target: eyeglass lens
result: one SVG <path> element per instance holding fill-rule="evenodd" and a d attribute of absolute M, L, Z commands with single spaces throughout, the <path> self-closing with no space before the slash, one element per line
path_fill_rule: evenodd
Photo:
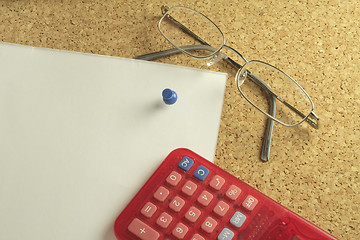
<path fill-rule="evenodd" d="M 208 19 L 202 14 L 191 9 L 186 8 L 182 7 L 174 7 L 169 10 L 160 21 L 159 25 L 159 29 L 162 33 L 174 46 L 178 47 L 190 45 L 196 45 L 203 44 L 187 33 L 186 33 L 176 24 L 180 24 L 182 25 L 203 40 L 209 45 L 218 50 L 223 46 L 223 36 L 219 29 Z M 205 57 L 210 55 L 214 53 L 204 50 L 190 51 L 189 54 L 198 57 Z M 172 22 L 169 18 L 173 18 Z"/>
<path fill-rule="evenodd" d="M 268 94 L 274 96 L 276 100 L 276 114 L 275 119 L 279 120 L 279 121 L 288 125 L 295 125 L 304 120 L 305 117 L 309 115 L 312 110 L 312 104 L 310 99 L 301 87 L 287 75 L 278 69 L 268 64 L 257 61 L 249 61 L 239 73 L 239 88 L 246 99 L 258 108 L 265 113 L 269 113 Z M 254 78 L 260 79 L 267 86 L 270 91 L 264 89 Z M 302 115 L 297 113 L 297 111 L 302 113 Z"/>

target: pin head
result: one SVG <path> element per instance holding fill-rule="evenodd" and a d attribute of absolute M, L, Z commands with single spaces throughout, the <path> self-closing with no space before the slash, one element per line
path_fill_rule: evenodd
<path fill-rule="evenodd" d="M 168 88 L 167 88 L 163 90 L 162 93 L 163 100 L 165 103 L 166 104 L 170 105 L 174 104 L 177 100 L 177 96 L 176 92 L 175 92 L 172 90 Z"/>

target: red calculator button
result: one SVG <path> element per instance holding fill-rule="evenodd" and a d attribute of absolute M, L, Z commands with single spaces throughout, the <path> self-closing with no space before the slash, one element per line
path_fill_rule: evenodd
<path fill-rule="evenodd" d="M 196 190 L 197 189 L 197 185 L 194 183 L 190 181 L 187 181 L 183 187 L 182 190 L 182 192 L 189 196 L 192 196 Z"/>
<path fill-rule="evenodd" d="M 224 179 L 221 177 L 217 175 L 215 176 L 214 176 L 210 182 L 210 184 L 209 184 L 212 188 L 216 190 L 220 190 L 224 184 L 225 183 L 225 179 Z"/>
<path fill-rule="evenodd" d="M 179 239 L 183 239 L 188 231 L 188 227 L 185 225 L 181 223 L 178 223 L 174 229 L 173 228 L 172 234 Z"/>
<path fill-rule="evenodd" d="M 199 196 L 197 200 L 198 202 L 204 206 L 208 206 L 213 198 L 213 195 L 207 191 L 203 191 Z"/>
<path fill-rule="evenodd" d="M 226 214 L 229 209 L 229 205 L 226 203 L 222 201 L 219 201 L 213 210 L 213 212 L 222 217 Z"/>
<path fill-rule="evenodd" d="M 169 189 L 168 191 L 165 187 L 161 186 L 160 186 L 154 194 L 154 198 L 161 202 L 162 202 L 166 199 L 169 194 Z"/>
<path fill-rule="evenodd" d="M 185 214 L 185 218 L 189 220 L 189 221 L 193 223 L 197 221 L 197 220 L 200 216 L 201 215 L 201 211 L 198 209 L 194 207 L 191 207 L 187 213 Z"/>
<path fill-rule="evenodd" d="M 156 231 L 138 219 L 136 217 L 130 224 L 128 227 L 128 230 L 132 233 L 134 234 L 142 240 L 157 240 L 160 236 L 160 234 Z"/>
<path fill-rule="evenodd" d="M 149 218 L 152 217 L 155 212 L 156 212 L 157 208 L 155 205 L 150 202 L 147 202 L 143 208 L 141 209 L 141 213 L 145 216 Z"/>
<path fill-rule="evenodd" d="M 168 177 L 167 176 L 166 182 L 173 186 L 177 186 L 177 185 L 180 181 L 182 177 L 181 176 L 180 174 L 175 171 L 172 171 Z"/>
<path fill-rule="evenodd" d="M 156 223 L 161 227 L 163 228 L 167 228 L 171 222 L 172 221 L 172 217 L 168 214 L 165 212 L 163 212 L 158 218 Z"/>
<path fill-rule="evenodd" d="M 180 211 L 185 204 L 185 201 L 179 197 L 177 196 L 170 202 L 169 207 L 176 212 L 180 212 Z"/>
<path fill-rule="evenodd" d="M 191 239 L 192 240 L 205 240 L 205 238 L 204 238 L 200 235 L 199 234 L 195 234 Z"/>
<path fill-rule="evenodd" d="M 227 197 L 232 200 L 236 200 L 239 196 L 241 192 L 241 189 L 234 185 L 231 185 L 227 191 L 226 194 Z"/>
<path fill-rule="evenodd" d="M 216 228 L 217 224 L 216 220 L 212 219 L 214 218 L 208 217 L 206 219 L 201 226 L 201 230 L 202 228 L 205 232 L 210 233 L 212 233 L 215 228 Z"/>
<path fill-rule="evenodd" d="M 254 209 L 258 202 L 258 200 L 254 197 L 250 195 L 248 195 L 244 201 L 243 200 L 242 206 L 248 210 L 251 211 Z"/>

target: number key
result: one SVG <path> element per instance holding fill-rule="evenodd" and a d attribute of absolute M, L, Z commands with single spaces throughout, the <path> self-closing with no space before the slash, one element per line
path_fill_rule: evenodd
<path fill-rule="evenodd" d="M 192 196 L 196 190 L 197 189 L 197 185 L 191 181 L 187 181 L 183 187 L 182 190 L 183 194 L 184 193 L 188 196 Z"/>
<path fill-rule="evenodd" d="M 185 201 L 181 198 L 177 196 L 176 196 L 169 205 L 169 208 L 175 211 L 176 212 L 180 212 L 180 211 L 185 204 Z"/>
<path fill-rule="evenodd" d="M 163 228 L 167 228 L 171 222 L 172 221 L 172 217 L 168 214 L 165 212 L 163 212 L 158 218 L 156 223 L 161 227 Z"/>
<path fill-rule="evenodd" d="M 181 176 L 180 174 L 175 171 L 172 171 L 168 177 L 167 176 L 166 182 L 173 186 L 177 186 L 177 185 L 180 181 L 182 177 Z"/>
<path fill-rule="evenodd" d="M 213 195 L 207 191 L 203 191 L 199 196 L 197 200 L 198 202 L 204 206 L 208 206 L 212 200 L 213 199 Z"/>
<path fill-rule="evenodd" d="M 179 239 L 183 239 L 188 231 L 188 227 L 185 225 L 181 223 L 178 223 L 172 232 L 173 235 Z"/>
<path fill-rule="evenodd" d="M 229 205 L 223 201 L 219 201 L 213 210 L 213 212 L 222 217 L 226 214 L 229 209 Z"/>
<path fill-rule="evenodd" d="M 209 233 L 212 233 L 216 226 L 217 226 L 217 222 L 212 218 L 211 217 L 207 217 L 206 219 L 201 226 L 201 230 L 202 228 L 205 232 Z"/>
<path fill-rule="evenodd" d="M 189 220 L 189 221 L 193 223 L 197 221 L 197 220 L 200 216 L 201 215 L 201 211 L 198 209 L 194 207 L 191 207 L 187 213 L 185 214 L 185 218 Z"/>

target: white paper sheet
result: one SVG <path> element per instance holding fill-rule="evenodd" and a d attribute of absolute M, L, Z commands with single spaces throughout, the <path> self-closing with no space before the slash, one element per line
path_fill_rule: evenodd
<path fill-rule="evenodd" d="M 144 61 L 39 48 L 4 43 L 0 43 L 0 239 L 13 240 L 35 239 L 62 240 L 91 240 L 114 239 L 112 228 L 113 222 L 122 209 L 171 150 L 180 147 L 188 147 L 211 161 L 214 156 L 218 132 L 226 78 L 226 74 Z M 177 92 L 179 101 L 170 106 L 163 103 L 161 93 L 164 88 L 170 88 Z"/>

